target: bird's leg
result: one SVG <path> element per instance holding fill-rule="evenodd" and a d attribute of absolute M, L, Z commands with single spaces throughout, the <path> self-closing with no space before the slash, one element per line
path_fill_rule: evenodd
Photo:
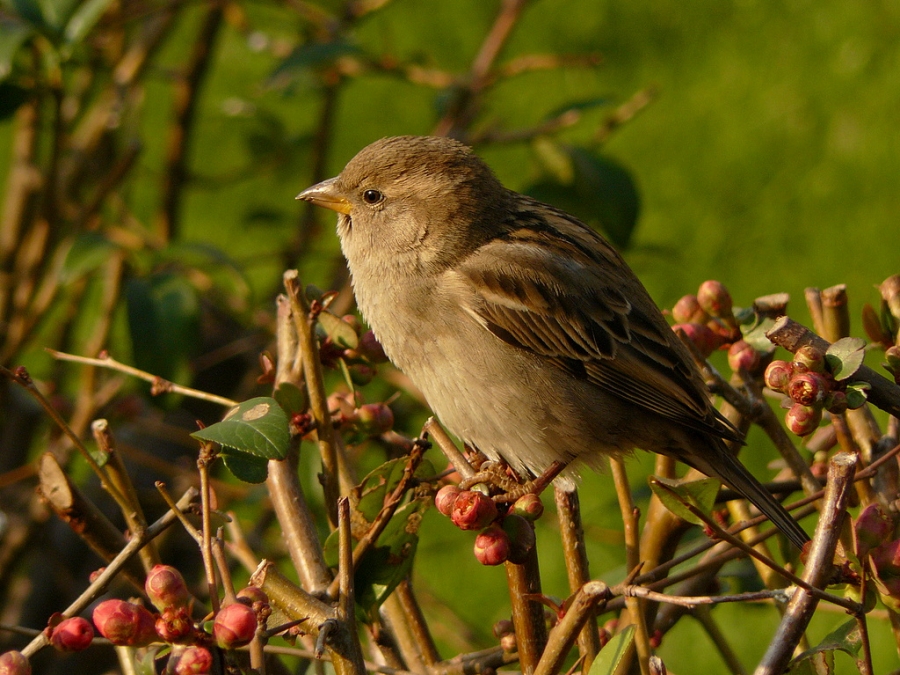
<path fill-rule="evenodd" d="M 496 487 L 503 491 L 501 494 L 493 495 L 492 499 L 498 503 L 510 503 L 529 493 L 540 494 L 559 475 L 566 465 L 558 461 L 553 463 L 539 476 L 530 480 L 515 479 L 510 476 L 508 466 L 495 462 L 486 462 L 476 474 L 460 483 L 459 487 L 464 490 L 468 489 L 479 483 L 486 483 Z"/>

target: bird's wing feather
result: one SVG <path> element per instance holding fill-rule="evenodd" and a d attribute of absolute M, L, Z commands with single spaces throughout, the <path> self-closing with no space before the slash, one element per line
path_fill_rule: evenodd
<path fill-rule="evenodd" d="M 687 352 L 658 311 L 646 291 L 610 245 L 578 221 L 545 205 L 526 199 L 525 206 L 512 221 L 515 225 L 468 256 L 454 271 L 467 281 L 476 296 L 469 310 L 486 328 L 503 341 L 547 358 L 576 377 L 583 378 L 606 391 L 688 427 L 736 440 L 741 436 L 714 411 Z"/>

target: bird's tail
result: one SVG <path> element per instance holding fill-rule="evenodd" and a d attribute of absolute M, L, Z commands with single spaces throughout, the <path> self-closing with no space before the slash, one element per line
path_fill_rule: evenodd
<path fill-rule="evenodd" d="M 774 525 L 795 545 L 802 550 L 810 538 L 780 502 L 776 500 L 721 442 L 721 446 L 716 455 L 716 463 L 705 466 L 695 466 L 698 470 L 721 479 L 732 488 L 743 495 L 771 520 Z"/>

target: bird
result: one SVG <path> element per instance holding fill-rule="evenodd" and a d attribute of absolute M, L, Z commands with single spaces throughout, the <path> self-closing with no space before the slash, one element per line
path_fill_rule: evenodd
<path fill-rule="evenodd" d="M 606 239 L 571 214 L 504 187 L 488 166 L 468 145 L 442 136 L 394 136 L 374 141 L 350 160 L 340 174 L 303 190 L 296 198 L 337 212 L 337 232 L 359 310 L 391 361 L 421 390 L 430 408 L 447 429 L 492 460 L 504 462 L 521 476 L 540 476 L 556 462 L 567 467 L 555 483 L 570 490 L 581 466 L 602 470 L 609 455 L 619 457 L 640 449 L 667 455 L 720 480 L 747 498 L 801 550 L 810 537 L 730 451 L 725 441 L 742 442 L 741 435 L 714 407 L 693 358 L 628 264 Z"/>

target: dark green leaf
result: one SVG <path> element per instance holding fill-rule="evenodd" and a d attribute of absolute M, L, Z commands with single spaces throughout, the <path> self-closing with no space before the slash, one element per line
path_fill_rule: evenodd
<path fill-rule="evenodd" d="M 112 2 L 112 0 L 86 0 L 76 9 L 67 23 L 65 28 L 64 37 L 65 41 L 71 45 L 81 42 L 97 22 Z"/>
<path fill-rule="evenodd" d="M 685 505 L 689 504 L 701 512 L 707 514 L 711 512 L 721 484 L 716 479 L 710 478 L 687 482 L 662 478 L 654 476 L 649 481 L 651 489 L 668 509 L 677 516 L 688 522 L 699 525 L 704 525 L 703 521 L 691 512 Z"/>
<path fill-rule="evenodd" d="M 290 414 L 303 412 L 307 409 L 308 405 L 306 394 L 304 390 L 289 382 L 280 382 L 274 392 L 274 396 L 283 410 Z"/>
<path fill-rule="evenodd" d="M 853 382 L 848 384 L 845 391 L 847 398 L 847 404 L 850 409 L 856 409 L 864 405 L 867 400 L 867 393 L 871 386 L 866 382 Z"/>
<path fill-rule="evenodd" d="M 328 337 L 330 337 L 334 343 L 345 348 L 354 349 L 358 346 L 358 335 L 352 326 L 335 315 L 326 311 L 322 311 L 319 315 L 318 319 L 320 324 Z"/>
<path fill-rule="evenodd" d="M 14 115 L 20 106 L 28 100 L 30 93 L 24 88 L 4 82 L 0 82 L 0 121 L 4 120 Z"/>
<path fill-rule="evenodd" d="M 223 446 L 264 459 L 283 459 L 286 455 L 290 439 L 290 434 L 287 415 L 275 399 L 266 397 L 260 397 L 246 401 L 231 409 L 222 421 L 193 433 L 192 437 L 217 443 Z"/>
<path fill-rule="evenodd" d="M 117 249 L 115 244 L 98 232 L 85 232 L 78 235 L 67 253 L 62 269 L 61 278 L 64 283 L 70 283 L 97 269 L 109 260 L 111 253 Z"/>
<path fill-rule="evenodd" d="M 826 666 L 833 669 L 833 659 L 832 652 L 837 651 L 843 651 L 856 660 L 859 666 L 862 639 L 856 619 L 851 619 L 842 624 L 822 640 L 819 644 L 803 653 L 795 659 L 789 673 L 803 673 L 804 661 L 810 666 Z M 807 672 L 819 673 L 824 672 L 834 672 L 830 670 L 816 669 Z M 823 663 L 822 656 L 827 658 Z"/>
<path fill-rule="evenodd" d="M 175 380 L 186 377 L 190 358 L 195 354 L 199 344 L 200 307 L 195 288 L 183 277 L 169 273 L 160 273 L 146 277 L 130 279 L 126 287 L 126 298 L 133 357 L 137 367 L 169 380 Z"/>
<path fill-rule="evenodd" d="M 629 625 L 621 632 L 613 636 L 610 640 L 601 650 L 591 666 L 588 675 L 616 675 L 623 660 L 633 649 L 635 625 Z"/>
<path fill-rule="evenodd" d="M 44 29 L 48 26 L 44 16 L 44 9 L 41 2 L 34 0 L 10 0 L 9 3 L 17 16 L 38 29 Z"/>
<path fill-rule="evenodd" d="M 757 315 L 750 310 L 752 319 L 748 322 L 740 321 L 740 328 L 742 332 L 743 338 L 754 349 L 762 354 L 771 354 L 776 350 L 776 346 L 772 343 L 766 335 L 766 333 L 774 324 L 774 320 L 768 317 L 760 319 Z"/>
<path fill-rule="evenodd" d="M 236 478 L 245 482 L 253 484 L 259 484 L 265 482 L 267 477 L 268 465 L 268 460 L 247 453 L 231 450 L 221 453 L 226 466 Z"/>
<path fill-rule="evenodd" d="M 370 523 L 374 521 L 384 504 L 386 497 L 394 490 L 401 479 L 407 462 L 407 458 L 403 457 L 390 460 L 371 471 L 353 491 L 352 497 L 355 508 L 363 518 Z M 419 477 L 427 477 L 436 475 L 434 469 L 430 462 L 423 460 L 416 469 L 415 475 Z"/>
<path fill-rule="evenodd" d="M 538 182 L 525 190 L 529 195 L 558 207 L 576 216 L 589 225 L 600 228 L 619 249 L 628 249 L 640 209 L 640 200 L 636 186 L 629 172 L 612 159 L 577 147 L 557 146 L 558 150 L 568 156 L 570 168 L 561 160 L 562 156 L 557 153 L 551 170 L 553 177 Z M 545 158 L 555 156 L 545 148 L 541 151 Z M 571 170 L 571 180 L 566 180 L 566 175 Z"/>
<path fill-rule="evenodd" d="M 826 353 L 826 362 L 830 371 L 836 380 L 841 381 L 853 376 L 863 363 L 865 352 L 865 341 L 860 338 L 847 337 L 841 339 L 830 345 Z"/>
<path fill-rule="evenodd" d="M 4 80 L 11 74 L 14 58 L 25 42 L 34 34 L 34 28 L 23 23 L 8 19 L 1 19 L 0 24 L 0 80 Z M 11 92 L 4 90 L 1 97 L 3 101 L 2 108 L 6 109 L 11 107 L 6 100 L 6 95 Z"/>

